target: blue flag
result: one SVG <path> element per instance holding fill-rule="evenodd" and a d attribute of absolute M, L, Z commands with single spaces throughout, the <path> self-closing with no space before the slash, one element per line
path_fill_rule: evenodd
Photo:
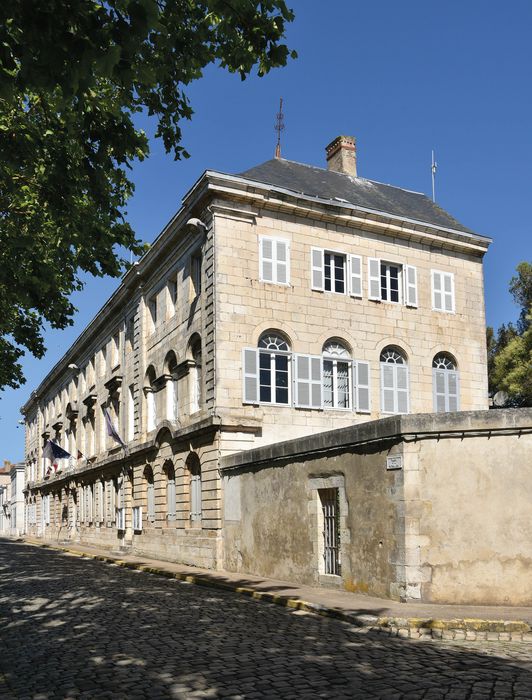
<path fill-rule="evenodd" d="M 71 455 L 57 444 L 55 442 L 48 440 L 43 450 L 42 456 L 49 459 L 53 462 L 58 459 L 62 459 L 71 457 Z"/>

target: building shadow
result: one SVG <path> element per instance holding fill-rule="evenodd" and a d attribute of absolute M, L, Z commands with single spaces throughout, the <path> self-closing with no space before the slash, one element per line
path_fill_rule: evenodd
<path fill-rule="evenodd" d="M 39 700 L 58 698 L 216 698 L 250 699 L 263 698 L 438 698 L 532 697 L 532 647 L 526 644 L 417 642 L 397 639 L 359 629 L 355 625 L 262 602 L 219 589 L 191 585 L 49 550 L 30 547 L 14 542 L 0 541 L 0 608 L 2 651 L 0 658 L 0 697 Z"/>

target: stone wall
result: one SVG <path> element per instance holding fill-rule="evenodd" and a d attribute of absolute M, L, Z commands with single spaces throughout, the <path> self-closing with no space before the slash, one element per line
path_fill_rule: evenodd
<path fill-rule="evenodd" d="M 389 345 L 400 346 L 408 359 L 410 388 L 410 414 L 433 411 L 433 383 L 432 360 L 438 352 L 447 352 L 455 357 L 460 375 L 460 410 L 487 409 L 487 381 L 482 257 L 478 250 L 456 250 L 442 237 L 424 245 L 398 236 L 366 231 L 347 223 L 343 225 L 291 215 L 266 208 L 219 212 L 215 210 L 216 284 L 217 410 L 220 416 L 239 415 L 242 422 L 257 421 L 263 428 L 255 442 L 257 446 L 381 417 L 379 356 L 382 349 Z M 242 348 L 256 347 L 261 333 L 272 329 L 280 331 L 289 339 L 292 352 L 320 356 L 324 343 L 331 338 L 340 338 L 350 350 L 353 358 L 370 362 L 371 415 L 342 410 L 311 410 L 263 404 L 254 406 L 242 404 Z M 362 297 L 311 290 L 311 251 L 313 246 L 362 257 Z M 418 306 L 413 308 L 401 303 L 376 302 L 368 298 L 368 260 L 371 256 L 417 268 Z M 259 236 L 279 237 L 290 244 L 290 285 L 261 282 L 259 272 Z M 454 273 L 456 313 L 443 313 L 432 309 L 431 274 L 432 269 Z"/>
<path fill-rule="evenodd" d="M 332 585 L 396 599 L 431 602 L 530 605 L 532 601 L 532 507 L 529 495 L 532 483 L 532 409 L 396 416 L 222 457 L 226 569 L 316 585 Z M 320 489 L 338 488 L 341 576 L 324 576 Z"/>

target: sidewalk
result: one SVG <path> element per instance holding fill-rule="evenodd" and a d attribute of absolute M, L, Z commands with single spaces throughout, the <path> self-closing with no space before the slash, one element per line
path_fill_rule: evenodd
<path fill-rule="evenodd" d="M 319 588 L 280 581 L 252 575 L 209 570 L 142 557 L 112 553 L 104 549 L 73 543 L 65 545 L 54 544 L 30 538 L 23 538 L 26 544 L 58 550 L 74 555 L 87 557 L 124 567 L 180 580 L 190 583 L 224 589 L 288 607 L 348 621 L 358 626 L 381 631 L 395 636 L 422 639 L 454 639 L 532 642 L 532 607 L 448 605 L 413 603 L 408 604 L 327 588 Z"/>

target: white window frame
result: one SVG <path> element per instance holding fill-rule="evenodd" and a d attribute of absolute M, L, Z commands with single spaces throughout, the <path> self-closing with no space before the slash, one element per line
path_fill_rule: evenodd
<path fill-rule="evenodd" d="M 138 532 L 142 531 L 143 527 L 142 512 L 142 506 L 133 506 L 132 511 L 132 525 L 133 531 Z"/>
<path fill-rule="evenodd" d="M 368 258 L 368 297 L 370 300 L 416 308 L 418 305 L 418 289 L 417 268 L 411 265 L 386 259 L 376 258 Z M 390 267 L 398 267 L 398 301 L 394 301 L 390 299 L 391 287 L 391 282 Z M 387 299 L 383 299 L 382 290 L 382 280 L 381 269 L 383 265 L 386 267 L 386 283 Z"/>
<path fill-rule="evenodd" d="M 362 298 L 363 294 L 363 276 L 362 257 L 358 255 L 350 254 L 343 251 L 327 248 L 323 249 L 315 247 L 311 247 L 311 289 L 317 291 L 335 294 L 343 296 L 351 296 L 355 298 Z M 325 255 L 339 256 L 343 258 L 344 280 L 344 291 L 340 292 L 333 289 L 325 289 Z M 334 276 L 331 276 L 331 287 L 334 287 Z"/>
<path fill-rule="evenodd" d="M 324 353 L 322 356 L 322 400 L 324 410 L 354 411 L 353 392 L 353 369 L 351 356 L 347 355 L 345 357 Z M 348 369 L 347 383 L 348 391 L 348 407 L 338 406 L 338 362 L 346 364 Z M 333 406 L 326 406 L 324 401 L 325 389 L 324 383 L 325 377 L 325 362 L 332 362 L 332 386 Z"/>
<path fill-rule="evenodd" d="M 454 362 L 448 361 L 453 365 L 453 369 L 432 366 L 433 380 L 433 409 L 435 413 L 455 412 L 460 411 L 460 381 L 459 372 Z M 443 375 L 444 389 L 443 393 L 438 391 L 437 382 L 437 376 L 439 372 Z M 456 389 L 456 394 L 451 393 L 449 385 L 451 378 L 454 378 Z M 438 397 L 443 397 L 444 405 L 444 409 L 439 411 L 438 404 Z M 456 408 L 450 408 L 450 402 L 453 397 L 456 401 Z M 433 365 L 436 358 L 440 355 L 445 355 L 445 353 L 438 353 L 433 360 Z"/>
<path fill-rule="evenodd" d="M 125 519 L 125 507 L 116 507 L 115 515 L 116 529 L 122 531 L 126 530 Z"/>
<path fill-rule="evenodd" d="M 381 301 L 388 303 L 402 305 L 405 299 L 403 286 L 404 284 L 404 268 L 403 264 L 381 259 L 380 262 L 380 279 Z M 397 284 L 398 300 L 394 301 L 390 298 L 392 290 L 391 287 L 391 267 L 398 268 L 398 273 Z M 388 298 L 384 299 L 382 292 L 382 278 L 383 276 L 382 271 L 383 265 L 386 271 L 385 277 L 386 279 L 386 283 L 385 287 Z"/>
<path fill-rule="evenodd" d="M 266 236 L 259 236 L 259 281 L 283 286 L 290 286 L 290 242 L 288 239 Z M 264 249 L 265 242 L 271 243 L 272 253 L 271 257 L 265 256 Z M 264 274 L 264 269 L 265 263 L 270 263 L 272 268 L 271 279 Z M 282 244 L 285 248 L 286 261 L 279 260 L 279 248 Z M 286 280 L 280 282 L 280 270 L 284 268 Z"/>
<path fill-rule="evenodd" d="M 410 384 L 409 369 L 407 360 L 403 357 L 403 363 L 389 363 L 380 361 L 380 376 L 381 408 L 382 415 L 402 415 L 410 413 Z M 393 390 L 393 411 L 385 410 L 385 390 Z M 384 368 L 391 368 L 393 379 L 393 387 L 385 387 L 384 380 Z M 405 371 L 406 379 L 406 389 L 399 389 L 399 368 Z M 399 411 L 399 393 L 403 391 L 406 395 L 406 411 Z"/>
<path fill-rule="evenodd" d="M 454 273 L 431 269 L 431 288 L 432 310 L 444 313 L 449 313 L 453 314 L 456 312 L 455 305 L 455 294 Z M 450 280 L 451 289 L 449 293 L 445 291 L 445 280 L 446 278 Z M 437 294 L 441 294 L 441 306 L 437 307 L 436 298 Z M 446 309 L 446 299 L 450 297 L 451 309 Z M 436 279 L 439 277 L 440 283 L 440 289 L 436 290 Z"/>

